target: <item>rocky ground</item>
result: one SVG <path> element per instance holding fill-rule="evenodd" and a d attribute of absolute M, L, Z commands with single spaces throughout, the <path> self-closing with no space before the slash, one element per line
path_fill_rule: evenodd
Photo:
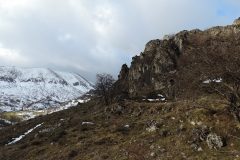
<path fill-rule="evenodd" d="M 54 160 L 58 159 L 93 160 L 109 159 L 110 160 L 126 160 L 181 159 L 240 159 L 240 125 L 234 119 L 232 115 L 228 112 L 225 101 L 216 96 L 209 95 L 207 96 L 202 96 L 195 100 L 178 100 L 174 102 L 144 102 L 127 100 L 118 104 L 113 104 L 107 107 L 94 100 L 76 107 L 33 119 L 0 129 L 0 159 L 8 160 L 12 160 L 16 159 L 21 160 L 40 160 L 45 159 Z"/>

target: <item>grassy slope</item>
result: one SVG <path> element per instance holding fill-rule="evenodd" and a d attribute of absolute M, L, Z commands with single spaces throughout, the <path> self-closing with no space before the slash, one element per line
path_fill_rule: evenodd
<path fill-rule="evenodd" d="M 18 111 L 4 112 L 0 113 L 0 118 L 16 123 L 14 122 L 20 122 L 25 120 L 31 118 L 30 116 L 35 116 L 33 117 L 44 115 L 48 114 L 47 113 L 47 111 L 43 110 L 41 112 L 39 111 L 40 112 L 36 111 Z"/>
<path fill-rule="evenodd" d="M 77 107 L 29 120 L 0 130 L 0 159 L 25 159 L 31 159 L 35 160 L 40 159 L 76 159 L 87 160 L 91 159 L 96 160 L 102 159 L 117 160 L 131 159 L 135 160 L 148 159 L 233 159 L 240 155 L 240 139 L 237 138 L 240 132 L 239 126 L 227 111 L 224 105 L 225 102 L 215 97 L 202 97 L 195 101 L 182 101 L 163 103 L 153 103 L 128 101 L 124 103 L 125 108 L 123 116 L 104 112 L 104 107 L 92 101 Z M 199 143 L 203 150 L 199 152 L 192 149 L 188 141 L 191 141 L 193 129 L 205 125 L 209 126 L 212 133 L 216 133 L 224 138 L 227 145 L 219 150 L 210 150 L 205 141 Z M 38 128 L 14 145 L 3 146 L 14 137 L 17 137 L 31 128 L 43 122 L 42 126 Z M 153 120 L 157 122 L 158 129 L 154 132 L 148 132 L 146 129 L 149 123 Z M 94 122 L 96 125 L 81 125 L 85 121 Z M 139 114 L 139 108 L 142 108 L 142 114 Z M 211 108 L 212 110 L 205 109 L 201 107 Z M 129 129 L 123 125 L 130 125 Z M 193 126 L 193 122 L 198 123 Z"/>

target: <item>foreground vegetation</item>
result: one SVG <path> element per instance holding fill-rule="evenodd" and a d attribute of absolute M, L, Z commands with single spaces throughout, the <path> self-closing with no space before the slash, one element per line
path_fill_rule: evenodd
<path fill-rule="evenodd" d="M 240 127 L 239 123 L 235 121 L 232 115 L 228 111 L 224 100 L 214 95 L 210 95 L 200 97 L 194 101 L 180 100 L 173 102 L 140 102 L 128 100 L 107 106 L 99 104 L 98 100 L 93 100 L 85 104 L 49 115 L 39 117 L 4 128 L 0 130 L 0 159 L 10 160 L 15 159 L 30 159 L 34 160 L 39 159 L 56 159 L 97 160 L 101 159 L 118 160 L 173 159 L 237 159 L 240 155 L 240 137 L 238 137 L 240 132 Z M 12 139 L 24 133 L 39 124 L 41 125 L 15 144 L 7 145 Z M 222 143 L 216 144 L 207 141 L 208 135 L 216 135 Z"/>

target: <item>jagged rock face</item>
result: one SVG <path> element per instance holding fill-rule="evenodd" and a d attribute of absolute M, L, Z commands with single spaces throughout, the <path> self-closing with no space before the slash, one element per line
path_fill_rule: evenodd
<path fill-rule="evenodd" d="M 132 60 L 131 65 L 128 72 L 128 76 L 124 75 L 128 79 L 123 81 L 121 75 L 118 81 L 119 85 L 121 83 L 123 87 L 119 88 L 126 88 L 126 92 L 128 92 L 131 97 L 141 96 L 145 96 L 153 92 L 158 93 L 165 94 L 167 97 L 175 80 L 179 69 L 179 60 L 186 58 L 190 55 L 197 54 L 208 54 L 209 52 L 218 54 L 219 53 L 231 53 L 240 51 L 240 28 L 234 24 L 229 26 L 221 27 L 216 27 L 203 31 L 197 29 L 189 31 L 182 31 L 175 35 L 169 36 L 163 40 L 153 40 L 147 43 L 143 52 L 138 56 L 133 57 Z M 239 23 L 239 21 L 236 21 L 235 24 Z"/>
<path fill-rule="evenodd" d="M 160 40 L 158 39 L 154 40 L 152 40 L 147 43 L 145 47 L 145 51 L 144 52 L 152 51 L 156 49 L 156 47 L 160 45 Z"/>
<path fill-rule="evenodd" d="M 234 25 L 240 25 L 240 17 L 234 21 L 233 24 Z"/>
<path fill-rule="evenodd" d="M 171 75 L 172 74 L 165 74 L 168 73 L 173 73 L 177 66 L 176 62 L 179 50 L 179 47 L 175 44 L 173 40 L 169 40 L 169 41 L 155 41 L 151 41 L 146 45 L 146 49 L 145 50 L 141 55 L 134 58 L 131 64 L 131 66 L 129 72 L 129 91 L 130 95 L 134 96 L 138 96 L 143 95 L 147 92 L 148 93 L 153 92 L 151 91 L 163 90 L 165 85 L 167 84 L 168 79 L 170 79 Z"/>
<path fill-rule="evenodd" d="M 118 77 L 118 79 L 122 80 L 126 80 L 128 77 L 129 69 L 127 65 L 126 64 L 122 65 L 122 67 L 120 73 Z"/>
<path fill-rule="evenodd" d="M 125 64 L 123 64 L 120 72 L 118 76 L 118 80 L 115 82 L 114 86 L 114 90 L 113 90 L 115 95 L 123 95 L 125 98 L 125 96 L 128 97 L 129 95 L 128 91 L 129 89 L 129 84 L 128 86 L 129 80 L 129 69 L 127 65 Z M 122 99 L 121 97 L 120 99 Z"/>

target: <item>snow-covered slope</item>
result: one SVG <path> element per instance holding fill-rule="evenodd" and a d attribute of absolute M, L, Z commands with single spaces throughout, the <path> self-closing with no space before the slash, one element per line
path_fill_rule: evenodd
<path fill-rule="evenodd" d="M 52 107 L 61 105 L 59 104 L 79 97 L 83 94 L 92 89 L 92 84 L 88 82 L 85 78 L 75 73 L 62 72 L 54 71 L 50 69 L 42 68 L 29 68 L 7 67 L 0 67 L 0 111 L 8 111 L 26 109 L 35 109 Z"/>

